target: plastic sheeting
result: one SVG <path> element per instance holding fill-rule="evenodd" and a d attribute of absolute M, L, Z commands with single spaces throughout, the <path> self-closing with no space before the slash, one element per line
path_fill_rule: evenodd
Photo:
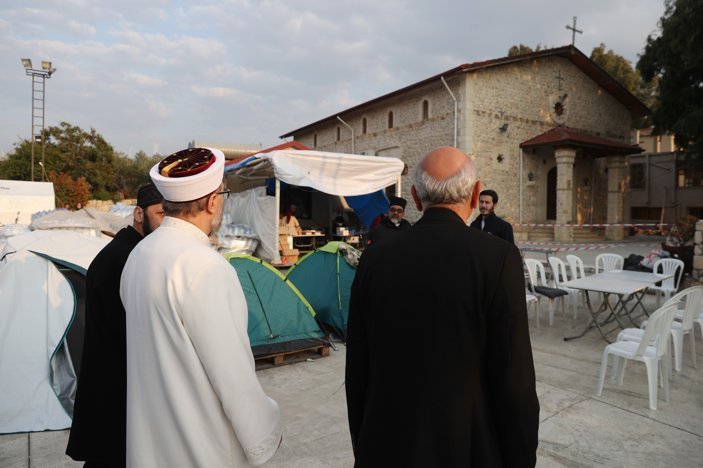
<path fill-rule="evenodd" d="M 226 202 L 225 210 L 234 224 L 245 224 L 251 227 L 261 240 L 256 251 L 256 256 L 272 263 L 280 263 L 280 256 L 278 250 L 278 240 L 276 236 L 277 218 L 276 199 L 266 195 L 265 187 L 257 187 L 257 188 L 239 193 L 233 193 Z"/>

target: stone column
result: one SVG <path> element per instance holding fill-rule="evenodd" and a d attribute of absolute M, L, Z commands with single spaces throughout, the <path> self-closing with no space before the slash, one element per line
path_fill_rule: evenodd
<path fill-rule="evenodd" d="M 554 231 L 554 240 L 560 242 L 573 242 L 573 228 L 570 224 L 574 222 L 573 194 L 574 163 L 577 151 L 573 148 L 563 147 L 555 149 L 555 156 L 557 164 L 557 187 L 556 191 L 557 203 L 557 224 Z"/>
<path fill-rule="evenodd" d="M 620 155 L 616 156 L 608 156 L 606 159 L 606 165 L 608 173 L 607 221 L 608 224 L 622 224 L 624 219 L 623 213 L 625 197 L 625 193 L 627 189 L 627 184 L 625 175 L 626 157 Z M 608 226 L 605 230 L 605 236 L 607 240 L 622 240 L 625 236 L 625 231 L 623 227 L 613 226 Z"/>
<path fill-rule="evenodd" d="M 700 281 L 703 277 L 703 220 L 699 220 L 696 224 L 696 230 L 694 236 L 694 249 L 693 266 L 692 275 L 693 279 Z"/>

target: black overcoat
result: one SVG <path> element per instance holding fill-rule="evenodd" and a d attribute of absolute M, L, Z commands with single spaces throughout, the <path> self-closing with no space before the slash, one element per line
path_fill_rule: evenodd
<path fill-rule="evenodd" d="M 527 319 L 523 270 L 520 255 L 515 245 L 468 227 L 454 212 L 440 208 L 428 209 L 410 230 L 396 235 L 393 242 L 369 247 L 362 256 L 352 288 L 347 337 L 346 385 L 349 424 L 357 467 L 397 466 L 410 467 L 464 467 L 535 466 L 539 409 Z"/>
<path fill-rule="evenodd" d="M 85 332 L 83 354 L 71 429 L 66 453 L 74 459 L 98 462 L 107 466 L 124 467 L 126 447 L 126 346 L 125 313 L 119 294 L 120 278 L 125 264 L 130 253 L 143 236 L 130 226 L 119 231 L 111 242 L 101 250 L 89 266 L 86 278 Z"/>
<path fill-rule="evenodd" d="M 509 242 L 514 243 L 514 237 L 512 225 L 508 222 L 494 214 L 493 212 L 486 217 L 483 229 L 481 227 L 482 216 L 477 217 L 471 224 L 470 226 L 501 238 Z"/>

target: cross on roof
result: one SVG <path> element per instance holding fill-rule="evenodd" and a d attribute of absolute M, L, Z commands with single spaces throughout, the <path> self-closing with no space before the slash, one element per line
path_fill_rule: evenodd
<path fill-rule="evenodd" d="M 576 29 L 576 26 L 577 18 L 575 15 L 573 18 L 573 26 L 567 25 L 566 24 L 566 29 L 572 31 L 572 46 L 575 45 L 575 34 L 577 33 L 582 34 L 583 32 L 582 30 Z"/>
<path fill-rule="evenodd" d="M 555 75 L 555 77 L 558 81 L 558 90 L 562 91 L 562 80 L 563 82 L 566 78 L 561 75 L 561 71 L 559 70 L 557 75 Z"/>

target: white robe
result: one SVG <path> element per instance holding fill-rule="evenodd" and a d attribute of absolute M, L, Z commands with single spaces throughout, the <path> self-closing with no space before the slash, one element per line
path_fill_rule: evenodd
<path fill-rule="evenodd" d="M 275 454 L 281 438 L 280 414 L 276 402 L 266 396 L 255 374 L 255 367 L 247 332 L 247 305 L 235 270 L 226 260 L 210 248 L 207 236 L 193 224 L 167 216 L 160 227 L 138 244 L 129 257 L 122 274 L 120 293 L 126 312 L 127 356 L 127 467 L 237 467 L 262 464 Z"/>

